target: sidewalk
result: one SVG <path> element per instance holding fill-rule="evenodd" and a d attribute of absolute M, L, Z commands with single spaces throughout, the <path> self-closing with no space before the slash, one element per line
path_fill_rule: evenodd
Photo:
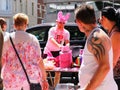
<path fill-rule="evenodd" d="M 72 83 L 61 83 L 59 84 L 54 88 L 50 86 L 49 90 L 76 90 L 80 87 L 76 85 L 75 85 Z"/>

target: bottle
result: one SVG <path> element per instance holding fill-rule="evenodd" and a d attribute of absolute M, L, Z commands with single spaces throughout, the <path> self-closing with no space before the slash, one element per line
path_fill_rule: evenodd
<path fill-rule="evenodd" d="M 80 49 L 80 55 L 79 53 L 80 62 L 80 66 L 82 62 L 83 53 L 83 49 Z"/>
<path fill-rule="evenodd" d="M 75 61 L 76 68 L 77 66 L 79 69 L 80 65 L 80 57 L 78 55 Z"/>

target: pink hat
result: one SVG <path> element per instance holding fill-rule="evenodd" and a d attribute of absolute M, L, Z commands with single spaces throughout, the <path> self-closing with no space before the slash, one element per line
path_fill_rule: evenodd
<path fill-rule="evenodd" d="M 66 23 L 70 16 L 70 13 L 68 13 L 64 16 L 62 12 L 63 11 L 59 11 L 58 13 L 57 20 L 55 21 L 62 22 Z"/>

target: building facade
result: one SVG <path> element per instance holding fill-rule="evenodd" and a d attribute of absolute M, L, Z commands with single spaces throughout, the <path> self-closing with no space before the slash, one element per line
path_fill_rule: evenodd
<path fill-rule="evenodd" d="M 120 4 L 119 5 L 120 1 L 118 0 L 43 0 L 46 7 L 46 13 L 45 11 L 43 22 L 55 22 L 55 19 L 56 21 L 58 11 L 63 11 L 64 15 L 65 14 L 69 12 L 71 14 L 70 18 L 68 22 L 74 22 L 74 11 L 76 7 L 81 5 L 82 3 L 86 3 L 92 5 L 94 7 L 96 16 L 96 19 L 98 19 L 100 15 L 100 10 L 105 6 L 110 5 L 108 6 L 113 6 L 115 5 L 115 7 L 120 7 Z M 116 4 L 114 3 L 118 3 L 117 4 Z"/>
<path fill-rule="evenodd" d="M 9 24 L 11 23 L 11 18 L 13 14 L 12 13 L 12 4 L 11 0 L 1 0 L 0 5 L 0 17 L 2 17 L 6 19 L 7 20 L 8 28 L 9 30 L 10 26 Z"/>
<path fill-rule="evenodd" d="M 44 2 L 43 4 L 43 0 L 38 0 L 37 9 L 37 17 L 38 15 L 37 20 L 38 25 L 39 24 L 43 22 L 45 11 L 46 13 L 46 8 Z"/>
<path fill-rule="evenodd" d="M 62 13 L 65 14 L 69 12 L 70 14 L 70 20 L 69 18 L 68 22 L 73 22 L 74 20 L 74 12 L 75 6 L 76 4 L 80 4 L 82 2 L 79 0 L 44 0 L 44 3 L 46 7 L 46 11 L 44 15 L 44 20 L 43 21 L 44 23 L 49 22 L 55 22 L 57 17 L 57 13 L 60 11 L 64 12 Z"/>
<path fill-rule="evenodd" d="M 74 9 L 81 4 L 85 2 L 86 2 L 93 5 L 96 11 L 96 15 L 98 19 L 99 15 L 99 10 L 98 10 L 99 8 L 95 5 L 94 1 L 103 1 L 101 0 L 91 0 L 93 1 L 87 0 L 0 0 L 1 1 L 0 4 L 0 17 L 4 17 L 7 21 L 8 28 L 7 31 L 10 32 L 13 30 L 13 15 L 15 15 L 17 13 L 22 13 L 20 12 L 27 14 L 29 17 L 29 27 L 38 24 L 46 22 L 55 22 L 55 19 L 56 21 L 58 11 L 62 10 L 65 15 L 68 11 L 71 15 L 69 20 L 67 21 L 69 22 L 74 22 Z M 120 2 L 119 0 L 110 0 L 116 2 Z"/>
<path fill-rule="evenodd" d="M 38 0 L 0 0 L 1 1 L 0 6 L 0 17 L 2 17 L 6 19 L 7 21 L 8 28 L 7 31 L 10 32 L 13 30 L 13 15 L 15 15 L 17 13 L 22 13 L 20 12 L 27 14 L 29 17 L 29 26 L 32 26 L 37 24 L 38 23 L 37 18 L 38 20 L 37 10 L 38 6 L 37 8 Z"/>
<path fill-rule="evenodd" d="M 55 22 L 57 17 L 57 13 L 60 11 L 64 12 L 63 13 L 63 14 L 70 13 L 70 20 L 69 18 L 68 22 L 74 22 L 74 11 L 76 7 L 81 5 L 83 3 L 88 3 L 93 5 L 96 11 L 96 15 L 97 13 L 99 16 L 99 12 L 98 9 L 95 4 L 94 1 L 84 0 L 44 0 L 44 3 L 46 7 L 46 13 L 44 15 L 44 21 L 42 21 L 46 23 L 47 22 Z"/>

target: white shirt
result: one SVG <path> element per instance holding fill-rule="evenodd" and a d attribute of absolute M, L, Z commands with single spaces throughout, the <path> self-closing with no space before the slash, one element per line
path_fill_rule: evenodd
<path fill-rule="evenodd" d="M 88 84 L 95 73 L 98 67 L 98 63 L 97 62 L 94 58 L 94 55 L 90 52 L 89 51 L 87 47 L 87 43 L 86 42 L 83 54 L 83 59 L 82 64 L 79 70 L 79 83 L 81 88 L 85 88 Z M 109 59 L 110 57 L 109 61 L 110 65 L 110 70 L 107 75 L 103 81 L 100 85 L 96 90 L 118 90 L 117 87 L 117 86 L 114 80 L 113 75 L 113 58 L 112 47 L 109 52 Z"/>
<path fill-rule="evenodd" d="M 55 44 L 51 42 L 50 38 L 54 38 L 56 41 L 58 43 L 62 45 L 63 45 L 65 40 L 69 40 L 70 36 L 69 32 L 65 29 L 63 30 L 56 30 L 56 27 L 52 27 L 49 31 L 48 40 L 45 47 L 44 54 L 47 54 L 48 51 L 58 51 L 61 49 L 59 48 L 55 45 Z"/>

